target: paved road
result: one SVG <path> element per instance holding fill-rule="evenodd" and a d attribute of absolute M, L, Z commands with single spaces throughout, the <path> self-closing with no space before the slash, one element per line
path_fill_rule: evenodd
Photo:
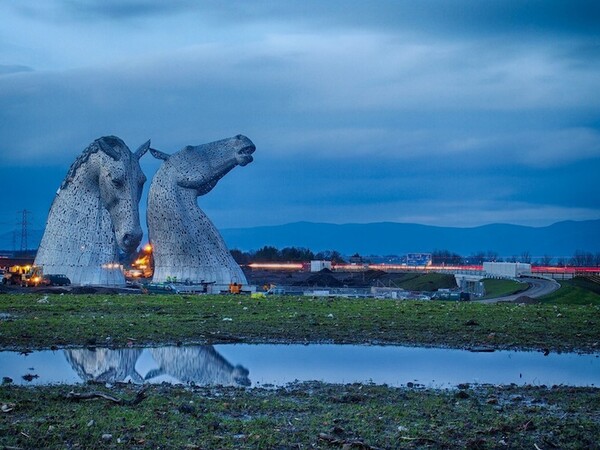
<path fill-rule="evenodd" d="M 522 278 L 519 280 L 529 284 L 529 288 L 526 290 L 514 295 L 482 300 L 477 301 L 481 303 L 494 303 L 502 301 L 513 301 L 522 296 L 527 296 L 533 298 L 538 298 L 550 294 L 560 288 L 560 284 L 554 280 L 541 279 L 537 278 Z"/>

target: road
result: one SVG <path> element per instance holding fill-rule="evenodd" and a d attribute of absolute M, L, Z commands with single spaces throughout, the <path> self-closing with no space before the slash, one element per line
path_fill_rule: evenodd
<path fill-rule="evenodd" d="M 529 284 L 529 288 L 526 290 L 513 295 L 482 300 L 477 301 L 481 303 L 494 303 L 502 301 L 513 301 L 523 296 L 534 298 L 545 296 L 555 291 L 560 288 L 560 284 L 554 280 L 550 280 L 537 278 L 522 278 L 521 281 Z"/>

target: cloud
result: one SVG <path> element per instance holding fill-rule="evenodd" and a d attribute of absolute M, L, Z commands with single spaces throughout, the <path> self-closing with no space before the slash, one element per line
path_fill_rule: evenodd
<path fill-rule="evenodd" d="M 559 0 L 535 0 L 515 1 L 497 0 L 482 2 L 473 2 L 469 0 L 452 0 L 441 2 L 434 0 L 423 0 L 416 2 L 405 0 L 381 0 L 374 4 L 361 1 L 335 0 L 324 2 L 317 0 L 290 0 L 283 2 L 234 0 L 226 2 L 179 0 L 162 1 L 158 0 L 65 0 L 54 2 L 50 8 L 47 1 L 35 0 L 22 0 L 11 7 L 33 15 L 36 10 L 43 17 L 52 13 L 77 19 L 98 20 L 114 19 L 127 20 L 158 18 L 173 14 L 210 17 L 211 21 L 220 23 L 233 22 L 238 24 L 264 22 L 302 23 L 304 27 L 313 27 L 389 29 L 410 29 L 420 33 L 464 36 L 510 34 L 524 35 L 541 34 L 598 34 L 598 23 L 600 16 L 600 8 L 595 0 L 574 0 L 567 3 Z"/>
<path fill-rule="evenodd" d="M 171 0 L 167 2 L 158 0 L 58 0 L 54 2 L 35 0 L 26 0 L 11 6 L 23 16 L 40 20 L 55 20 L 59 21 L 70 20 L 128 20 L 140 17 L 150 17 L 168 14 L 173 14 L 192 9 L 196 9 L 195 2 L 188 0 Z"/>
<path fill-rule="evenodd" d="M 151 137 L 153 146 L 170 154 L 189 144 L 200 144 L 243 132 L 257 144 L 256 162 L 221 181 L 215 192 L 200 201 L 221 226 L 296 220 L 353 221 L 354 216 L 374 220 L 502 221 L 514 210 L 515 221 L 600 215 L 600 192 L 595 180 L 600 169 L 600 104 L 598 30 L 591 25 L 599 18 L 593 3 L 472 1 L 422 2 L 382 1 L 376 4 L 344 1 L 233 2 L 84 1 L 25 1 L 0 4 L 7 26 L 0 30 L 2 65 L 0 69 L 0 145 L 4 168 L 32 166 L 66 168 L 83 148 L 100 135 L 117 134 L 132 148 Z M 142 162 L 150 177 L 158 164 L 149 160 Z M 40 190 L 53 192 L 57 186 L 39 186 Z"/>
<path fill-rule="evenodd" d="M 30 72 L 34 70 L 30 67 L 21 65 L 0 65 L 0 76 L 17 73 L 28 72 Z"/>
<path fill-rule="evenodd" d="M 153 136 L 170 152 L 185 146 L 244 132 L 259 137 L 265 153 L 273 157 L 309 154 L 332 159 L 382 156 L 399 161 L 419 161 L 425 157 L 460 158 L 470 168 L 512 164 L 542 168 L 600 156 L 600 133 L 592 127 L 567 127 L 547 124 L 534 118 L 543 110 L 568 107 L 558 89 L 544 89 L 535 85 L 540 74 L 548 74 L 554 84 L 566 79 L 565 89 L 578 90 L 570 100 L 579 110 L 599 108 L 600 100 L 587 71 L 578 70 L 573 74 L 559 64 L 518 64 L 512 55 L 502 63 L 488 54 L 479 68 L 471 59 L 471 52 L 457 45 L 441 47 L 399 43 L 385 35 L 347 34 L 320 42 L 316 35 L 274 35 L 261 42 L 200 44 L 171 53 L 100 67 L 63 71 L 41 71 L 15 74 L 0 81 L 0 130 L 16 151 L 8 158 L 25 161 L 36 155 L 63 154 L 70 160 L 83 143 L 103 134 L 118 134 L 139 141 Z M 486 62 L 495 67 L 515 67 L 490 84 L 482 81 L 495 71 Z M 530 81 L 518 82 L 511 78 L 520 68 L 535 74 Z M 563 122 L 569 122 L 573 112 L 565 110 Z M 25 132 L 34 124 L 39 133 Z M 537 90 L 539 94 L 518 95 Z"/>
<path fill-rule="evenodd" d="M 478 168 L 467 168 L 466 160 L 459 158 L 446 159 L 429 155 L 408 163 L 384 157 L 341 158 L 324 160 L 316 156 L 300 155 L 295 159 L 274 159 L 262 153 L 259 145 L 254 163 L 223 179 L 211 194 L 201 198 L 199 203 L 219 226 L 227 227 L 237 220 L 235 216 L 239 212 L 245 224 L 282 223 L 299 220 L 308 220 L 339 223 L 391 220 L 417 222 L 426 220 L 427 224 L 466 226 L 494 222 L 545 224 L 567 219 L 591 219 L 600 217 L 600 189 L 594 179 L 600 165 L 600 160 L 582 162 L 543 170 L 513 166 Z M 248 198 L 240 203 L 241 192 L 247 192 Z"/>
<path fill-rule="evenodd" d="M 462 154 L 467 157 L 480 155 L 486 159 L 480 162 L 496 166 L 511 165 L 517 165 L 540 168 L 557 167 L 569 163 L 584 160 L 600 159 L 600 132 L 594 129 L 578 127 L 579 128 L 533 130 L 520 131 L 508 134 L 490 135 L 475 137 L 462 138 L 450 143 L 450 147 L 455 149 L 457 154 Z"/>
<path fill-rule="evenodd" d="M 195 2 L 188 0 L 170 0 L 167 2 L 158 0 L 63 0 L 65 9 L 79 16 L 86 18 L 97 16 L 104 17 L 108 19 L 126 19 L 134 17 L 142 17 L 169 14 L 173 14 L 187 10 L 192 9 Z"/>

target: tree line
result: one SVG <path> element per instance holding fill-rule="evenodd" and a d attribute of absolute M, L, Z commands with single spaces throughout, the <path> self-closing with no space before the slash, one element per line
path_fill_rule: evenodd
<path fill-rule="evenodd" d="M 499 256 L 497 252 L 491 251 L 480 251 L 468 256 L 463 256 L 448 250 L 434 250 L 432 254 L 432 265 L 481 265 L 484 261 L 529 263 L 544 266 L 559 266 L 600 267 L 600 252 L 594 253 L 578 249 L 571 257 L 555 257 L 551 255 L 533 256 L 526 250 L 519 255 L 504 257 Z M 273 246 L 264 246 L 258 250 L 248 251 L 242 251 L 238 249 L 232 249 L 231 253 L 237 263 L 243 265 L 255 262 L 261 263 L 272 262 L 304 262 L 314 260 L 327 260 L 338 264 L 346 263 L 346 259 L 339 251 L 333 250 L 320 251 L 316 253 L 307 248 L 299 247 L 287 247 L 280 249 Z M 369 257 L 365 257 L 364 261 L 369 263 Z"/>
<path fill-rule="evenodd" d="M 346 263 L 343 257 L 338 251 L 332 250 L 323 251 L 315 253 L 309 249 L 300 247 L 286 247 L 281 250 L 272 246 L 265 246 L 255 251 L 244 252 L 238 249 L 232 249 L 231 253 L 236 262 L 242 265 L 254 262 L 262 263 L 269 262 L 304 262 L 314 260 L 327 260 L 336 263 Z"/>
<path fill-rule="evenodd" d="M 491 251 L 485 252 L 481 251 L 471 255 L 464 257 L 456 253 L 445 250 L 435 250 L 432 254 L 432 264 L 437 265 L 481 265 L 484 261 L 501 262 L 516 262 L 525 263 L 543 266 L 555 266 L 600 267 L 600 252 L 594 253 L 581 250 L 577 250 L 571 257 L 555 257 L 551 255 L 533 256 L 526 250 L 519 255 L 514 255 L 507 257 L 500 257 L 497 252 Z"/>

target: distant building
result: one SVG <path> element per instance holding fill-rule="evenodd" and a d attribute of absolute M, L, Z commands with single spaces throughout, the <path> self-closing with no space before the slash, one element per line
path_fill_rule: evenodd
<path fill-rule="evenodd" d="M 474 295 L 478 297 L 485 295 L 485 287 L 482 281 L 479 281 L 483 278 L 479 275 L 456 274 L 455 278 L 461 294 L 469 294 Z M 464 296 L 459 299 L 461 300 L 465 300 Z M 466 300 L 470 300 L 467 297 Z"/>
<path fill-rule="evenodd" d="M 487 276 L 505 278 L 514 278 L 522 276 L 531 275 L 531 264 L 523 263 L 495 262 L 483 262 L 483 269 Z"/>
<path fill-rule="evenodd" d="M 362 264 L 365 262 L 363 258 L 357 253 L 353 255 L 349 258 L 350 265 L 351 264 Z"/>
<path fill-rule="evenodd" d="M 331 270 L 332 268 L 332 263 L 331 261 L 321 260 L 312 260 L 310 264 L 310 271 L 313 272 L 318 272 L 324 269 L 328 269 Z"/>
<path fill-rule="evenodd" d="M 432 253 L 408 253 L 406 256 L 406 262 L 407 266 L 428 266 L 432 264 Z"/>
<path fill-rule="evenodd" d="M 16 265 L 25 266 L 29 265 L 33 265 L 35 257 L 35 252 L 2 252 L 0 255 L 0 269 L 6 269 L 12 266 Z"/>

